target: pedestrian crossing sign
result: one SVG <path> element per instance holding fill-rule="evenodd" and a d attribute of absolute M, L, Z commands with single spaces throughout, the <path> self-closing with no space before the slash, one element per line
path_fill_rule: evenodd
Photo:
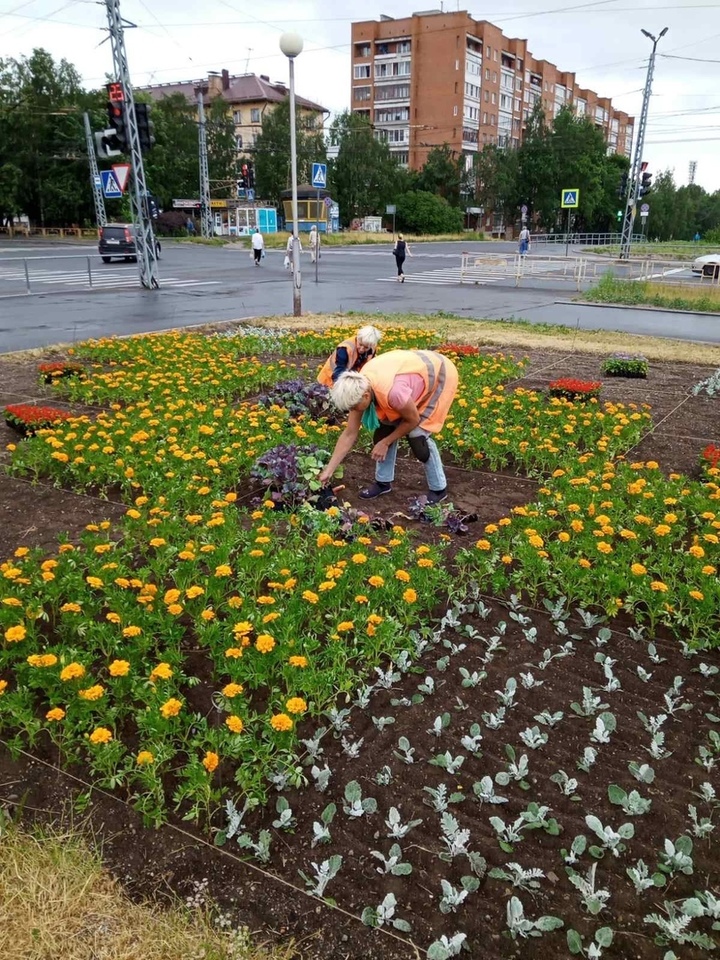
<path fill-rule="evenodd" d="M 314 162 L 312 165 L 312 186 L 317 189 L 324 189 L 327 184 L 327 165 L 319 162 Z"/>
<path fill-rule="evenodd" d="M 103 191 L 105 198 L 122 198 L 123 192 L 118 181 L 117 176 L 113 170 L 105 170 L 101 172 Z"/>
<path fill-rule="evenodd" d="M 579 189 L 576 188 L 572 189 L 563 189 L 561 197 L 561 208 L 577 208 L 579 205 Z"/>

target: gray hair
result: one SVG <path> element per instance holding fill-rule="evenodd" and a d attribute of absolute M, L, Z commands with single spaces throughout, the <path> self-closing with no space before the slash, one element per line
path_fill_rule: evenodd
<path fill-rule="evenodd" d="M 341 412 L 347 412 L 358 404 L 366 391 L 371 389 L 369 380 L 362 373 L 349 371 L 341 375 L 330 390 L 330 395 L 333 405 Z"/>
<path fill-rule="evenodd" d="M 381 330 L 371 325 L 365 325 L 357 331 L 356 338 L 358 342 L 368 347 L 376 348 L 383 334 Z"/>

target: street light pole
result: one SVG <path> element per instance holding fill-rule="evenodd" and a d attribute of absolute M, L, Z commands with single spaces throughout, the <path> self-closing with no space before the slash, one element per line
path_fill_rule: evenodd
<path fill-rule="evenodd" d="M 301 286 L 300 255 L 298 231 L 297 159 L 296 116 L 294 62 L 296 57 L 303 51 L 303 39 L 297 33 L 284 33 L 280 38 L 280 48 L 282 52 L 289 60 L 289 96 L 290 118 L 291 161 L 292 210 L 293 222 L 292 262 L 293 268 L 293 315 L 298 317 L 302 315 L 301 296 Z"/>
<path fill-rule="evenodd" d="M 640 188 L 640 175 L 643 158 L 644 144 L 655 63 L 657 44 L 668 31 L 666 26 L 657 37 L 642 28 L 641 32 L 653 42 L 653 48 L 650 56 L 636 141 L 631 174 L 628 185 L 628 193 L 623 225 L 620 255 L 620 259 L 629 259 L 635 215 Z"/>

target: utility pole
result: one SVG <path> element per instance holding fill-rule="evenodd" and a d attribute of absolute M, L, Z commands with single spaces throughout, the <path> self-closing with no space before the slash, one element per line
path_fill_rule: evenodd
<path fill-rule="evenodd" d="M 130 159 L 132 182 L 130 196 L 135 232 L 135 240 L 141 285 L 148 289 L 159 289 L 159 280 L 155 241 L 150 214 L 141 148 L 135 110 L 135 105 L 124 41 L 124 26 L 135 26 L 121 17 L 119 0 L 105 0 L 115 75 L 123 90 L 122 107 L 124 111 Z"/>
<path fill-rule="evenodd" d="M 212 238 L 214 231 L 210 198 L 210 188 L 205 115 L 204 108 L 204 98 L 208 90 L 208 85 L 201 85 L 196 88 L 198 115 L 199 159 L 200 183 L 201 221 L 201 237 L 208 239 Z"/>
<path fill-rule="evenodd" d="M 107 222 L 102 185 L 97 163 L 89 115 L 86 111 L 84 114 L 84 123 L 89 164 L 90 176 L 97 226 L 101 227 L 105 226 Z"/>
<path fill-rule="evenodd" d="M 654 45 L 650 56 L 636 141 L 634 155 L 628 187 L 627 203 L 623 223 L 620 255 L 620 259 L 629 259 L 635 214 L 640 191 L 640 175 L 643 159 L 644 145 L 650 99 L 651 95 L 657 45 L 659 41 L 668 31 L 667 27 L 660 32 L 657 38 L 643 28 L 641 32 L 651 40 Z"/>

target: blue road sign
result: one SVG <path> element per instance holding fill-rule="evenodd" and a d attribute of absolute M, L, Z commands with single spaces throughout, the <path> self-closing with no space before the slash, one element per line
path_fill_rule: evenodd
<path fill-rule="evenodd" d="M 312 186 L 318 189 L 324 189 L 327 184 L 327 164 L 315 162 L 312 167 Z"/>
<path fill-rule="evenodd" d="M 561 200 L 561 208 L 575 208 L 579 206 L 579 189 L 563 189 Z"/>
<path fill-rule="evenodd" d="M 101 172 L 103 191 L 103 193 L 106 198 L 121 198 L 123 194 L 115 174 L 113 170 L 107 170 Z"/>
<path fill-rule="evenodd" d="M 94 175 L 93 178 L 94 185 L 97 187 L 101 187 L 102 185 L 102 180 L 100 176 L 98 175 Z"/>

